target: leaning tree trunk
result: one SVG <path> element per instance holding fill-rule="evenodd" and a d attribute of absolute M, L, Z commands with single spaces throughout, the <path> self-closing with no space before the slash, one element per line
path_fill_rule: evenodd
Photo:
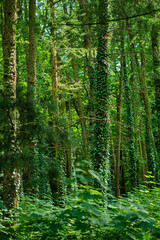
<path fill-rule="evenodd" d="M 3 45 L 4 67 L 4 91 L 6 107 L 6 113 L 7 119 L 5 123 L 4 130 L 5 128 L 4 137 L 4 146 L 5 150 L 4 169 L 3 192 L 3 202 L 5 206 L 9 209 L 17 205 L 18 185 L 17 163 L 17 159 L 18 151 L 17 153 L 16 132 L 16 111 L 15 107 L 16 95 L 16 80 L 17 76 L 16 67 L 16 30 L 17 8 L 17 0 L 5 0 L 4 12 L 5 18 Z"/>

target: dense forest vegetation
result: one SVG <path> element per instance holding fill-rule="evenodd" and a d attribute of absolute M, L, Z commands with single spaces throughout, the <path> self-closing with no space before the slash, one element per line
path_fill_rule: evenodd
<path fill-rule="evenodd" d="M 160 39 L 160 4 L 159 0 L 16 0 L 0 0 L 0 7 L 0 121 L 0 240 L 21 240 L 25 239 L 58 240 L 76 239 L 97 240 L 155 240 L 160 239 L 160 187 L 159 183 L 160 175 L 160 55 L 159 47 Z"/>

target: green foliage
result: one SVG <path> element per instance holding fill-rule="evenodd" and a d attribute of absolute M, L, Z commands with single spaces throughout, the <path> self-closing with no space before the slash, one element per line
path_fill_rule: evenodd
<path fill-rule="evenodd" d="M 23 198 L 18 208 L 13 211 L 12 219 L 8 220 L 2 220 L 2 214 L 0 219 L 1 229 L 1 239 L 18 239 L 22 240 L 29 239 L 57 239 L 95 239 L 102 240 L 100 239 L 117 240 L 146 240 L 150 239 L 157 240 L 160 233 L 160 216 L 159 212 L 160 196 L 159 188 L 155 188 L 150 190 L 144 186 L 142 186 L 133 193 L 128 194 L 128 196 L 117 200 L 110 195 L 105 195 L 90 187 L 83 185 L 83 187 L 79 185 L 77 192 L 73 192 L 67 199 L 67 203 L 65 208 L 55 207 L 48 201 L 40 200 L 33 198 Z M 104 204 L 107 199 L 110 199 L 107 204 Z"/>
<path fill-rule="evenodd" d="M 51 240 L 66 239 L 127 240 L 132 239 L 157 240 L 160 234 L 160 224 L 159 209 L 160 197 L 158 185 L 153 176 L 155 165 L 154 161 L 149 161 L 146 152 L 155 157 L 152 148 L 156 148 L 153 143 L 158 131 L 158 119 L 154 105 L 158 105 L 155 100 L 155 85 L 153 77 L 154 65 L 151 55 L 153 51 L 151 44 L 151 29 L 154 23 L 158 30 L 159 20 L 159 13 L 139 17 L 142 21 L 142 25 L 139 29 L 136 17 L 124 21 L 124 46 L 121 50 L 121 21 L 109 21 L 114 19 L 142 14 L 151 10 L 158 8 L 158 0 L 154 0 L 152 5 L 150 0 L 138 1 L 136 5 L 134 0 L 118 1 L 99 0 L 71 1 L 52 1 L 55 8 L 54 23 L 51 18 L 49 1 L 37 1 L 36 23 L 37 55 L 36 63 L 37 80 L 35 98 L 28 102 L 29 91 L 27 87 L 28 71 L 29 26 L 28 13 L 29 1 L 18 1 L 18 14 L 16 35 L 17 63 L 17 76 L 16 101 L 6 97 L 4 89 L 4 82 L 3 51 L 0 52 L 1 73 L 0 82 L 0 171 L 8 165 L 16 163 L 15 166 L 21 174 L 21 195 L 19 192 L 18 201 L 21 196 L 28 195 L 21 199 L 17 209 L 10 211 L 11 217 L 3 219 L 3 212 L 8 212 L 0 201 L 0 239 L 20 240 L 31 239 Z M 145 142 L 145 120 L 147 116 L 144 104 L 141 100 L 143 91 L 139 79 L 141 56 L 139 38 L 143 35 L 143 49 L 145 53 L 146 61 L 145 72 L 152 113 L 152 118 L 156 120 L 152 127 L 154 136 Z M 146 180 L 145 184 L 152 190 L 142 186 L 133 193 L 116 200 L 112 195 L 108 194 L 115 186 L 108 183 L 111 177 L 113 183 L 116 177 L 114 162 L 117 156 L 116 142 L 118 124 L 121 124 L 120 164 L 119 169 L 121 194 Z M 116 101 L 121 70 L 123 72 L 125 93 L 122 98 L 122 120 L 116 122 L 118 110 Z M 56 52 L 57 98 L 53 100 L 53 83 L 51 78 L 53 67 L 51 63 L 51 44 Z M 16 142 L 3 140 L 10 139 L 13 122 L 11 116 L 16 107 L 16 134 Z M 3 42 L 5 37 L 3 33 L 4 17 L 4 6 L 1 1 L 1 26 L 0 45 L 3 50 Z M 82 118 L 84 123 L 90 156 L 86 156 L 83 144 L 83 131 L 81 123 Z M 0 176 L 0 196 L 3 196 L 3 172 Z M 65 179 L 67 174 L 68 161 L 70 165 L 70 172 L 73 172 L 72 178 Z M 78 101 L 79 96 L 82 100 L 81 109 L 83 113 L 81 117 Z M 84 13 L 82 13 L 79 2 L 84 3 Z M 54 29 L 55 34 L 51 34 L 51 24 Z M 123 56 L 123 69 L 121 69 L 121 60 Z M 139 67 L 136 66 L 136 54 Z M 153 171 L 146 175 L 147 170 Z M 8 191 L 12 190 L 8 186 Z"/>

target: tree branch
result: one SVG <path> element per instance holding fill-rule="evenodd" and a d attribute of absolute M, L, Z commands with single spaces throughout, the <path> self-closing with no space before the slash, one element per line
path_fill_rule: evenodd
<path fill-rule="evenodd" d="M 58 24 L 58 25 L 71 26 L 79 27 L 89 25 L 105 25 L 109 22 L 115 22 L 125 20 L 131 19 L 143 16 L 149 15 L 157 12 L 160 11 L 160 8 L 153 10 L 149 12 L 135 15 L 121 18 L 111 19 L 106 20 L 108 21 L 102 22 L 86 23 L 79 23 L 75 24 L 71 23 Z"/>

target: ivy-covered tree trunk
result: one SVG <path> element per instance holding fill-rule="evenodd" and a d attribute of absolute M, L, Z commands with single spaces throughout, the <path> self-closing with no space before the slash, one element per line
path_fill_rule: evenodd
<path fill-rule="evenodd" d="M 132 90 L 130 85 L 128 76 L 127 71 L 126 59 L 124 51 L 124 37 L 122 32 L 121 44 L 123 57 L 123 74 L 124 80 L 125 98 L 126 106 L 127 124 L 127 131 L 128 145 L 130 166 L 129 172 L 130 178 L 130 187 L 132 188 L 136 186 L 137 184 L 137 179 L 136 174 L 137 176 L 136 167 L 136 156 L 134 142 L 134 134 L 133 130 L 134 126 L 134 122 L 131 97 L 132 95 Z"/>
<path fill-rule="evenodd" d="M 108 141 L 109 137 L 108 128 L 107 120 L 108 122 L 108 108 L 107 110 L 109 91 L 107 77 L 107 36 L 108 26 L 102 24 L 99 28 L 98 34 L 98 38 L 97 61 L 97 71 L 95 96 L 95 130 L 94 134 L 93 159 L 94 170 L 100 173 L 103 179 L 107 180 L 106 172 L 109 167 L 108 158 L 108 147 L 109 143 Z M 108 19 L 108 1 L 106 0 L 100 0 L 99 3 L 99 22 L 104 22 L 106 23 Z M 97 185 L 98 186 L 96 182 L 95 185 Z"/>
<path fill-rule="evenodd" d="M 17 171 L 17 156 L 18 158 L 16 135 L 17 130 L 16 115 L 16 110 L 15 106 L 16 100 L 16 81 L 17 77 L 16 64 L 16 31 L 17 9 L 17 0 L 5 0 L 4 11 L 5 19 L 3 44 L 4 70 L 4 91 L 6 110 L 6 120 L 4 128 L 4 158 L 3 167 L 4 171 L 3 188 L 3 202 L 5 206 L 9 209 L 17 205 L 18 189 L 18 181 L 19 177 Z"/>
<path fill-rule="evenodd" d="M 154 75 L 155 91 L 155 101 L 156 119 L 156 124 L 157 128 L 156 135 L 156 141 L 157 151 L 160 158 L 160 68 L 159 70 L 160 64 L 159 46 L 159 34 L 158 27 L 156 23 L 154 23 L 152 27 L 151 36 L 152 43 L 153 57 L 153 67 Z"/>

